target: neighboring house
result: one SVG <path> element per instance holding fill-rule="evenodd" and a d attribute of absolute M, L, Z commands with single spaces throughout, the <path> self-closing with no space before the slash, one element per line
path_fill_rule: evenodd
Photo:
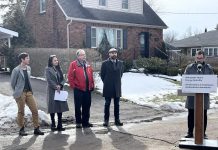
<path fill-rule="evenodd" d="M 188 56 L 194 56 L 197 50 L 204 50 L 206 56 L 209 57 L 218 57 L 218 30 L 212 30 L 214 31 L 210 31 L 200 34 L 196 35 L 191 37 L 176 41 L 172 43 L 171 44 L 176 47 L 182 50 L 182 53 L 186 54 Z"/>
<path fill-rule="evenodd" d="M 36 46 L 44 48 L 98 48 L 104 33 L 106 33 L 109 42 L 111 46 L 122 49 L 127 58 L 134 58 L 139 56 L 146 57 L 154 56 L 156 48 L 161 46 L 163 39 L 163 29 L 167 28 L 166 24 L 161 20 L 158 16 L 148 5 L 144 0 L 29 0 L 25 10 L 25 16 L 32 28 L 33 34 L 36 40 Z"/>
<path fill-rule="evenodd" d="M 10 49 L 11 45 L 11 38 L 16 37 L 18 37 L 18 33 L 14 31 L 1 27 L 0 28 L 0 40 L 6 40 L 6 38 L 8 42 L 7 43 L 7 44 Z M 4 68 L 6 72 L 7 65 L 6 61 L 7 62 L 6 58 L 4 54 L 0 52 L 0 70 L 1 72 L 2 68 Z M 1 46 L 0 48 L 1 50 Z"/>

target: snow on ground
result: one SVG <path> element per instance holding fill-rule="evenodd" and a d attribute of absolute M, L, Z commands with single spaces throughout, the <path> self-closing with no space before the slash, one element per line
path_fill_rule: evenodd
<path fill-rule="evenodd" d="M 122 98 L 127 99 L 137 104 L 150 106 L 170 111 L 177 112 L 185 111 L 185 103 L 177 99 L 176 102 L 169 102 L 163 101 L 163 97 L 168 94 L 173 95 L 177 95 L 177 89 L 181 88 L 179 85 L 157 76 L 149 75 L 148 76 L 142 73 L 124 73 L 122 79 Z M 95 82 L 96 86 L 98 89 L 98 91 L 102 93 L 103 88 L 103 84 L 98 74 L 96 72 L 95 77 Z M 217 93 L 213 93 L 212 95 L 211 93 L 212 105 L 211 103 L 212 108 L 218 108 L 218 104 L 216 104 L 215 105 L 218 94 Z M 172 77 L 166 76 L 161 76 L 163 77 L 175 79 L 178 81 L 181 81 L 181 76 L 176 76 Z"/>
<path fill-rule="evenodd" d="M 0 128 L 6 128 L 14 126 L 16 126 L 17 109 L 17 105 L 16 102 L 13 97 L 9 96 L 5 96 L 1 94 L 0 95 Z M 48 115 L 44 112 L 40 110 L 38 110 L 39 116 L 40 121 L 42 125 L 45 125 L 50 124 L 50 120 Z M 25 117 L 27 121 L 26 123 L 28 126 L 28 124 L 32 125 L 32 118 L 31 113 L 28 107 L 26 105 L 25 110 Z"/>

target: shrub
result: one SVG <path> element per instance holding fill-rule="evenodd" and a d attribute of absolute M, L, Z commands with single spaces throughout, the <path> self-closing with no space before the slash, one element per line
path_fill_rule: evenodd
<path fill-rule="evenodd" d="M 167 72 L 166 75 L 171 76 L 177 76 L 180 72 L 179 73 L 179 68 L 175 67 L 169 67 L 171 68 L 167 68 Z"/>
<path fill-rule="evenodd" d="M 146 73 L 150 73 L 154 74 L 157 73 L 161 73 L 161 69 L 164 73 L 163 67 L 166 66 L 166 61 L 156 57 L 152 57 L 150 58 L 141 58 L 137 60 L 136 61 L 137 67 L 142 68 L 144 68 L 146 71 Z"/>
<path fill-rule="evenodd" d="M 132 60 L 126 60 L 122 63 L 124 63 L 124 72 L 126 72 L 130 70 L 133 66 L 133 64 Z"/>

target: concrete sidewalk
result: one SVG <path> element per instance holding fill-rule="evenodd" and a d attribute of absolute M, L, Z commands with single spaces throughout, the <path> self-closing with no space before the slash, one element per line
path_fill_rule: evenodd
<path fill-rule="evenodd" d="M 182 116 L 181 114 L 166 118 L 164 120 L 144 123 L 132 123 L 126 124 L 122 127 L 112 126 L 108 128 L 104 128 L 100 123 L 95 125 L 93 128 L 81 129 L 76 129 L 74 125 L 70 125 L 66 126 L 67 130 L 63 132 L 51 132 L 47 128 L 45 136 L 34 136 L 31 130 L 29 133 L 30 135 L 26 137 L 20 137 L 16 135 L 8 136 L 0 136 L 0 149 L 9 150 L 21 149 L 38 150 L 42 149 L 47 150 L 109 150 L 117 149 L 122 150 L 178 150 L 179 140 L 186 134 L 187 128 L 186 116 L 185 112 Z M 209 139 L 218 140 L 218 111 L 208 114 L 208 123 L 207 134 Z"/>

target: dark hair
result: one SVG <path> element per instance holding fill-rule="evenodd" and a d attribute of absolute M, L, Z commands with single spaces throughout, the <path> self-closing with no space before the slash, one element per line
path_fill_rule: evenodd
<path fill-rule="evenodd" d="M 52 62 L 54 57 L 56 57 L 56 55 L 50 55 L 48 61 L 48 67 L 53 67 L 53 66 Z M 58 65 L 59 65 L 59 64 L 58 63 Z"/>
<path fill-rule="evenodd" d="M 48 67 L 53 67 L 52 61 L 54 60 L 52 59 L 56 57 L 56 55 L 50 55 L 48 61 Z M 59 71 L 61 80 L 63 80 L 63 73 L 59 63 L 58 61 L 58 65 L 54 67 L 58 70 L 56 71 Z"/>
<path fill-rule="evenodd" d="M 18 57 L 18 58 L 21 63 L 22 59 L 24 60 L 27 56 L 28 58 L 29 54 L 25 52 L 23 52 L 19 54 Z"/>
<path fill-rule="evenodd" d="M 201 55 L 205 56 L 205 54 L 203 50 L 197 50 L 196 53 L 196 55 Z"/>

